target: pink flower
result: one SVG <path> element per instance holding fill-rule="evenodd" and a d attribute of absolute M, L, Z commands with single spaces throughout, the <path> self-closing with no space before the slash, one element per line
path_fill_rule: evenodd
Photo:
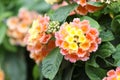
<path fill-rule="evenodd" d="M 107 72 L 107 77 L 104 77 L 103 80 L 120 80 L 120 67 L 117 67 L 116 70 L 111 70 Z"/>
<path fill-rule="evenodd" d="M 86 20 L 80 21 L 79 18 L 75 18 L 73 21 L 73 22 L 68 23 L 64 23 L 63 26 L 62 24 L 59 31 L 55 33 L 56 42 L 56 46 L 59 46 L 61 50 L 61 54 L 65 56 L 65 59 L 70 61 L 71 62 L 75 62 L 79 60 L 85 61 L 88 60 L 91 52 L 95 52 L 98 48 L 98 44 L 100 44 L 101 40 L 99 37 L 99 33 L 97 29 L 91 27 L 88 20 Z"/>
<path fill-rule="evenodd" d="M 54 40 L 50 40 L 53 35 L 51 34 L 46 33 L 46 31 L 47 31 L 50 20 L 51 19 L 47 16 L 43 16 L 39 15 L 39 17 L 35 20 L 33 22 L 32 26 L 29 30 L 27 35 L 26 36 L 24 40 L 27 46 L 27 50 L 30 51 L 30 58 L 34 59 L 37 64 L 39 64 L 39 62 L 41 62 L 48 54 L 54 47 L 55 49 L 55 42 Z"/>
<path fill-rule="evenodd" d="M 18 16 L 12 17 L 10 17 L 7 21 L 8 30 L 7 33 L 10 38 L 10 40 L 11 44 L 16 45 L 25 46 L 25 44 L 23 40 L 27 32 L 31 25 L 33 20 L 38 16 L 38 13 L 34 11 L 30 11 L 24 8 L 21 8 L 19 11 Z"/>

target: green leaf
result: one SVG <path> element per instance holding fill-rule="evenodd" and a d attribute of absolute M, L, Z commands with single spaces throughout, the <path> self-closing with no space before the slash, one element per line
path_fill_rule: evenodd
<path fill-rule="evenodd" d="M 115 62 L 113 63 L 117 66 L 120 66 L 120 43 L 116 48 L 116 52 L 111 56 L 114 58 Z"/>
<path fill-rule="evenodd" d="M 5 57 L 4 62 L 2 66 L 4 69 L 6 73 L 8 79 L 6 80 L 26 80 L 26 65 L 25 60 L 22 53 L 17 53 L 19 54 L 6 54 Z"/>
<path fill-rule="evenodd" d="M 104 11 L 105 15 L 107 13 L 112 13 L 116 14 L 120 12 L 120 6 L 119 8 L 120 4 L 120 1 L 118 0 L 116 2 L 112 2 L 108 5 L 105 7 Z"/>
<path fill-rule="evenodd" d="M 90 22 L 91 27 L 95 28 L 99 30 L 100 24 L 99 26 L 98 22 L 91 18 L 87 16 L 84 16 L 79 19 L 84 20 L 89 20 Z"/>
<path fill-rule="evenodd" d="M 0 51 L 0 68 L 4 60 L 5 56 L 3 51 Z"/>
<path fill-rule="evenodd" d="M 97 52 L 95 54 L 100 57 L 103 58 L 109 57 L 111 55 L 116 51 L 115 47 L 109 42 L 104 42 L 106 43 L 102 43 L 99 48 Z"/>
<path fill-rule="evenodd" d="M 70 66 L 66 69 L 65 70 L 64 76 L 63 80 L 72 80 L 72 76 L 75 66 Z"/>
<path fill-rule="evenodd" d="M 90 6 L 91 5 L 98 7 L 102 7 L 103 5 L 104 4 L 100 2 L 96 2 L 91 1 L 87 2 Z"/>
<path fill-rule="evenodd" d="M 5 49 L 11 52 L 17 52 L 17 47 L 11 44 L 10 43 L 8 38 L 6 37 L 3 42 L 3 45 Z"/>
<path fill-rule="evenodd" d="M 33 76 L 34 80 L 37 80 L 39 77 L 40 76 L 39 71 L 39 66 L 37 65 L 35 65 L 33 69 Z"/>
<path fill-rule="evenodd" d="M 105 31 L 102 31 L 100 34 L 101 39 L 102 37 L 102 42 L 104 42 L 111 41 L 115 39 L 113 33 L 109 30 Z"/>
<path fill-rule="evenodd" d="M 1 25 L 0 28 L 0 45 L 2 43 L 6 34 L 6 28 L 7 30 L 6 26 Z"/>
<path fill-rule="evenodd" d="M 62 61 L 63 56 L 60 54 L 60 52 L 59 48 L 55 48 L 54 50 L 50 52 L 48 56 L 43 60 L 42 65 L 42 72 L 44 77 L 45 75 L 45 77 L 50 79 L 51 80 L 54 78 L 57 73 L 59 69 L 59 67 Z"/>
<path fill-rule="evenodd" d="M 96 54 L 92 54 L 94 55 L 91 55 L 91 58 L 87 61 L 87 65 L 88 64 L 94 67 L 99 67 L 99 66 L 96 62 L 96 56 L 97 58 Z"/>
<path fill-rule="evenodd" d="M 113 19 L 111 24 L 111 28 L 113 31 L 114 32 L 118 34 L 120 34 L 120 15 L 117 16 Z"/>
<path fill-rule="evenodd" d="M 9 11 L 7 12 L 2 13 L 0 17 L 0 21 L 1 21 L 6 18 L 12 15 L 12 12 Z"/>
<path fill-rule="evenodd" d="M 64 22 L 70 13 L 72 11 L 79 5 L 76 4 L 72 4 L 65 6 L 58 9 L 51 15 L 50 14 L 51 20 L 55 21 Z"/>
<path fill-rule="evenodd" d="M 97 68 L 89 65 L 87 63 L 85 66 L 85 71 L 88 76 L 90 79 L 91 80 L 101 80 L 104 79 L 102 78 L 106 76 L 106 71 L 105 70 L 101 68 Z"/>

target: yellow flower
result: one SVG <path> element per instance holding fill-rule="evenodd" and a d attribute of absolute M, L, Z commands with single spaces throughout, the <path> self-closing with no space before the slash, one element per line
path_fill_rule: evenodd
<path fill-rule="evenodd" d="M 38 36 L 41 29 L 40 28 L 39 24 L 37 20 L 36 19 L 33 23 L 32 28 L 28 30 L 30 31 L 28 33 L 32 36 L 30 36 L 28 41 L 31 42 L 36 38 L 38 37 L 36 36 Z"/>
<path fill-rule="evenodd" d="M 70 32 L 69 30 L 68 33 L 71 37 L 72 36 L 76 35 L 76 29 L 75 28 L 71 28 Z"/>
<path fill-rule="evenodd" d="M 77 36 L 82 35 L 83 35 L 83 31 L 81 29 L 77 29 L 76 32 Z"/>
<path fill-rule="evenodd" d="M 65 39 L 68 43 L 72 43 L 74 40 L 75 39 L 71 36 L 67 36 Z"/>
<path fill-rule="evenodd" d="M 86 37 L 83 35 L 79 35 L 79 40 L 77 41 L 82 43 L 86 41 Z"/>
<path fill-rule="evenodd" d="M 76 50 L 78 50 L 78 45 L 77 44 L 73 42 L 73 44 L 72 42 L 69 46 L 69 49 L 74 50 L 78 51 Z"/>

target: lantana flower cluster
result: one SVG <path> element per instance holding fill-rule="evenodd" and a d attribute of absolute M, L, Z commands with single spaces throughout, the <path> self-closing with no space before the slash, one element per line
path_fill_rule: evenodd
<path fill-rule="evenodd" d="M 103 6 L 98 6 L 100 7 L 96 6 L 86 3 L 89 1 L 85 0 L 73 0 L 79 4 L 78 8 L 76 10 L 77 13 L 81 15 L 87 15 L 88 12 L 92 13 L 96 11 L 101 9 L 102 7 Z M 89 0 L 92 2 L 98 2 L 100 0 Z"/>
<path fill-rule="evenodd" d="M 79 60 L 85 61 L 89 59 L 90 53 L 95 52 L 98 48 L 98 44 L 102 43 L 101 42 L 101 38 L 99 38 L 99 33 L 97 29 L 96 28 L 92 28 L 92 26 L 90 26 L 90 24 L 88 20 L 79 21 L 81 20 L 78 18 L 76 18 L 72 21 L 74 22 L 67 23 L 67 22 L 62 25 L 61 26 L 59 31 L 55 33 L 56 42 L 56 46 L 59 46 L 60 50 L 61 48 L 60 52 L 63 53 L 61 54 L 65 56 L 65 59 L 70 61 L 71 62 L 75 62 Z"/>
<path fill-rule="evenodd" d="M 43 16 L 39 15 L 39 17 L 35 20 L 33 22 L 32 26 L 29 30 L 28 33 L 25 38 L 25 43 L 26 41 L 28 51 L 30 51 L 30 57 L 35 60 L 36 63 L 38 63 L 46 57 L 49 52 L 54 48 L 55 48 L 55 42 L 52 38 L 51 40 L 53 34 L 51 33 L 47 33 L 48 27 L 50 22 L 50 18 L 47 16 Z"/>
<path fill-rule="evenodd" d="M 106 77 L 102 80 L 120 80 L 120 67 L 117 67 L 116 70 L 111 70 L 107 72 L 107 77 Z"/>
<path fill-rule="evenodd" d="M 18 16 L 10 17 L 7 21 L 8 29 L 7 33 L 10 38 L 10 40 L 11 44 L 16 45 L 18 45 L 25 46 L 24 41 L 25 40 L 23 40 L 26 34 L 32 23 L 35 18 L 37 18 L 38 14 L 38 13 L 34 11 L 30 11 L 25 8 L 21 8 L 19 11 Z"/>

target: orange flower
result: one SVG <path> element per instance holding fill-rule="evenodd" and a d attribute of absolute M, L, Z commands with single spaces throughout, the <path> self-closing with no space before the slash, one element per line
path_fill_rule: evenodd
<path fill-rule="evenodd" d="M 47 56 L 50 51 L 54 48 L 55 48 L 55 42 L 54 40 L 50 40 L 53 35 L 52 34 L 52 33 L 47 34 L 49 33 L 47 33 L 49 22 L 50 24 L 50 20 L 48 16 L 39 16 L 35 21 L 34 19 L 33 24 L 32 26 L 29 30 L 28 33 L 25 38 L 25 42 L 27 45 L 27 50 L 30 51 L 30 58 L 34 59 L 37 64 L 39 64 L 39 62 L 41 62 L 44 58 L 45 57 Z"/>
<path fill-rule="evenodd" d="M 101 9 L 102 7 L 103 6 L 98 7 L 93 5 L 88 4 L 87 1 L 88 0 L 75 0 L 75 3 L 76 1 L 79 5 L 76 10 L 77 13 L 81 15 L 87 15 L 88 12 L 92 13 Z M 100 0 L 91 0 L 92 2 L 96 2 Z"/>
<path fill-rule="evenodd" d="M 111 70 L 107 72 L 107 77 L 104 77 L 103 80 L 120 80 L 120 67 L 117 67 L 116 70 Z"/>
<path fill-rule="evenodd" d="M 21 8 L 19 11 L 18 16 L 9 18 L 7 21 L 8 29 L 7 33 L 10 38 L 10 40 L 11 44 L 16 45 L 26 46 L 25 45 L 25 44 L 23 40 L 29 28 L 32 23 L 33 19 L 35 19 L 38 15 L 38 13 L 36 12 L 31 11 L 31 12 L 24 8 Z"/>
<path fill-rule="evenodd" d="M 56 41 L 56 46 L 59 46 L 61 50 L 61 54 L 65 56 L 65 59 L 70 61 L 71 62 L 77 62 L 75 61 L 80 60 L 84 61 L 88 60 L 91 52 L 95 52 L 98 48 L 98 44 L 100 44 L 101 40 L 99 37 L 99 33 L 97 29 L 93 28 L 91 28 L 91 27 L 88 20 L 85 20 L 81 21 L 77 18 L 75 18 L 72 23 L 71 21 L 68 25 L 68 23 L 65 23 L 61 26 L 59 31 L 55 33 Z"/>

